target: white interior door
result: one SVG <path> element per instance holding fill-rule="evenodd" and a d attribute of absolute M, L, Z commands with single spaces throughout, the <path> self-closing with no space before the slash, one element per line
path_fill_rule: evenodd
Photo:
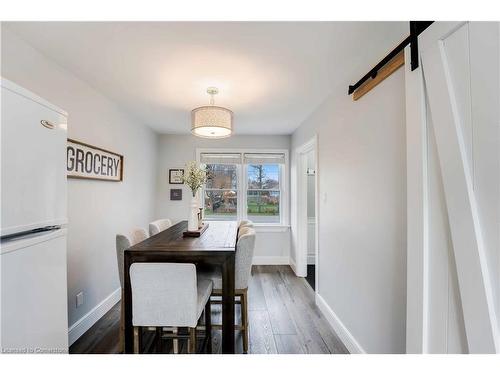
<path fill-rule="evenodd" d="M 406 63 L 408 203 L 408 259 L 407 352 L 454 353 L 488 353 L 499 352 L 500 275 L 500 125 L 499 106 L 500 102 L 499 23 L 436 22 L 419 36 L 420 68 L 412 72 Z"/>

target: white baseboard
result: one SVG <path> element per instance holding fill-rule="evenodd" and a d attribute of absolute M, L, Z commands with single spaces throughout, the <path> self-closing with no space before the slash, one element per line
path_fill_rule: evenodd
<path fill-rule="evenodd" d="M 121 299 L 121 288 L 118 288 L 91 310 L 71 326 L 68 331 L 68 337 L 69 345 L 71 345 L 89 329 L 103 316 Z"/>
<path fill-rule="evenodd" d="M 353 336 L 326 302 L 319 294 L 316 294 L 316 304 L 324 315 L 329 323 L 340 339 L 348 349 L 350 353 L 355 354 L 366 354 L 366 352 Z"/>
<path fill-rule="evenodd" d="M 297 267 L 295 262 L 293 258 L 291 256 L 289 259 L 290 266 L 295 274 L 297 275 Z"/>
<path fill-rule="evenodd" d="M 306 275 L 302 275 L 299 271 L 297 267 L 297 265 L 294 259 L 290 257 L 289 260 L 289 264 L 293 271 L 297 277 L 306 277 Z"/>
<path fill-rule="evenodd" d="M 290 263 L 290 258 L 287 256 L 254 256 L 253 259 L 252 264 L 255 265 L 289 265 Z"/>

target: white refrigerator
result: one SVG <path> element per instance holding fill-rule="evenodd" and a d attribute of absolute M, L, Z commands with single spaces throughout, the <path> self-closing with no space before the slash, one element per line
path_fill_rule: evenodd
<path fill-rule="evenodd" d="M 67 113 L 25 89 L 2 78 L 1 83 L 1 192 L 0 297 L 0 346 L 3 353 L 64 353 L 68 350 L 66 235 L 67 213 L 66 163 Z"/>

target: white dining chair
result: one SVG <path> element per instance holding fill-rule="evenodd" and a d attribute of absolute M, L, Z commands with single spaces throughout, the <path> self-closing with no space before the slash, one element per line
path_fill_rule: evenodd
<path fill-rule="evenodd" d="M 137 228 L 132 230 L 126 234 L 116 234 L 116 247 L 118 268 L 121 287 L 123 291 L 124 285 L 124 278 L 123 274 L 124 270 L 124 251 L 130 247 L 148 238 L 148 235 L 145 229 Z"/>
<path fill-rule="evenodd" d="M 253 221 L 249 220 L 240 220 L 238 224 L 238 228 L 247 227 L 254 227 Z"/>
<path fill-rule="evenodd" d="M 208 352 L 211 353 L 211 319 L 210 298 L 213 284 L 211 280 L 205 279 L 197 280 L 196 268 L 194 264 L 184 263 L 133 263 L 130 268 L 130 276 L 132 296 L 132 322 L 135 332 L 134 336 L 140 339 L 136 340 L 136 353 L 141 351 L 142 327 L 155 327 L 161 331 L 163 327 L 188 328 L 188 353 L 196 353 L 196 328 L 201 315 L 205 308 L 205 328 Z M 180 338 L 180 335 L 165 335 L 160 338 Z"/>
<path fill-rule="evenodd" d="M 120 281 L 122 294 L 121 295 L 121 308 L 120 331 L 120 348 L 123 352 L 124 348 L 124 254 L 125 250 L 138 243 L 148 238 L 148 235 L 145 229 L 140 228 L 136 228 L 125 234 L 116 234 L 116 249 L 117 259 L 119 278 Z"/>
<path fill-rule="evenodd" d="M 155 221 L 154 221 L 149 224 L 149 232 L 150 236 L 152 236 L 172 226 L 172 223 L 170 219 L 160 219 Z"/>
<path fill-rule="evenodd" d="M 255 231 L 253 228 L 244 226 L 239 229 L 235 258 L 235 304 L 241 304 L 241 325 L 236 325 L 235 329 L 243 331 L 243 349 L 244 353 L 248 353 L 248 295 L 247 295 L 250 276 L 255 245 Z M 213 284 L 212 296 L 222 297 L 222 277 L 220 272 L 213 271 L 211 272 L 199 272 L 199 278 L 206 278 L 212 280 Z M 221 325 L 212 325 L 213 328 L 222 329 Z M 211 303 L 221 303 L 221 300 L 215 300 Z"/>

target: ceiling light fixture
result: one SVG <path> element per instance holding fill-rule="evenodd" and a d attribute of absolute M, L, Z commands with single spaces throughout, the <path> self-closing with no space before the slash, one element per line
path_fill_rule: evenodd
<path fill-rule="evenodd" d="M 204 106 L 196 108 L 191 111 L 191 118 L 192 122 L 191 133 L 196 136 L 204 138 L 210 138 L 214 139 L 221 138 L 225 138 L 231 136 L 232 132 L 233 112 L 226 108 L 217 106 L 214 105 L 214 95 L 218 94 L 218 89 L 214 87 L 208 87 L 207 92 L 211 97 L 209 106 Z"/>

